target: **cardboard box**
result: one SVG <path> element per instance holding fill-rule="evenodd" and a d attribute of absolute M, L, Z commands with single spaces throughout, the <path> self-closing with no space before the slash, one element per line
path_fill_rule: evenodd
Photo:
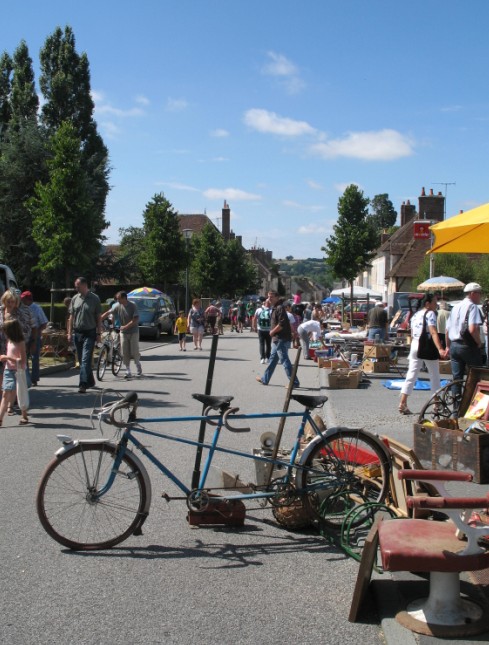
<path fill-rule="evenodd" d="M 451 470 L 469 473 L 473 475 L 473 481 L 482 484 L 489 483 L 489 434 L 464 434 L 462 430 L 456 429 L 414 424 L 414 451 L 424 468 L 438 470 Z"/>
<path fill-rule="evenodd" d="M 367 359 L 362 362 L 362 368 L 365 373 L 388 373 L 390 370 L 390 363 L 389 359 L 381 358 L 383 359 Z"/>
<path fill-rule="evenodd" d="M 360 370 L 342 369 L 332 370 L 328 375 L 328 384 L 331 389 L 357 389 L 360 382 L 361 374 Z"/>
<path fill-rule="evenodd" d="M 339 358 L 326 358 L 318 357 L 318 364 L 319 368 L 327 368 L 336 369 L 347 368 L 350 366 L 349 362 Z"/>
<path fill-rule="evenodd" d="M 452 374 L 451 367 L 451 361 L 447 360 L 449 361 L 439 361 L 439 370 L 440 374 Z"/>
<path fill-rule="evenodd" d="M 392 345 L 385 344 L 370 345 L 365 344 L 364 347 L 364 358 L 389 358 L 391 354 L 392 349 Z"/>

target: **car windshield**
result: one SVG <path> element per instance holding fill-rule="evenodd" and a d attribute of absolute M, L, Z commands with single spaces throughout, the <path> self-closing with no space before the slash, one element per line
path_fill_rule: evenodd
<path fill-rule="evenodd" d="M 154 299 L 135 299 L 130 299 L 130 301 L 137 305 L 139 311 L 154 311 L 158 305 L 158 301 Z"/>

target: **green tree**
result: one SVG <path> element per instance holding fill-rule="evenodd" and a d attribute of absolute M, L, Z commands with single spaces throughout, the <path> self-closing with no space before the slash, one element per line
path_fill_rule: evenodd
<path fill-rule="evenodd" d="M 41 73 L 39 82 L 45 101 L 42 106 L 41 121 L 51 135 L 65 122 L 70 122 L 80 140 L 80 164 L 87 177 L 87 187 L 94 210 L 93 220 L 98 222 L 97 227 L 103 226 L 106 200 L 109 189 L 109 166 L 108 151 L 99 134 L 93 117 L 94 105 L 91 95 L 89 64 L 86 53 L 79 55 L 76 50 L 75 36 L 70 26 L 66 26 L 64 32 L 59 26 L 46 40 L 40 54 Z"/>
<path fill-rule="evenodd" d="M 35 86 L 34 73 L 26 42 L 22 41 L 14 53 L 13 62 L 13 77 L 11 89 L 11 120 L 10 127 L 19 128 L 27 124 L 37 123 L 37 113 L 39 105 L 39 101 Z"/>
<path fill-rule="evenodd" d="M 200 296 L 209 297 L 224 293 L 223 288 L 223 283 L 225 268 L 224 248 L 225 244 L 221 234 L 212 223 L 207 223 L 198 237 L 194 236 L 191 241 L 191 262 L 190 277 L 192 292 Z"/>
<path fill-rule="evenodd" d="M 11 105 L 10 101 L 11 89 L 11 76 L 13 68 L 13 63 L 11 58 L 8 53 L 4 52 L 0 58 L 0 142 L 3 140 L 7 127 L 10 121 L 11 113 Z"/>
<path fill-rule="evenodd" d="M 145 233 L 143 227 L 131 227 L 118 229 L 121 237 L 117 258 L 124 275 L 127 279 L 121 275 L 117 274 L 113 276 L 120 282 L 126 281 L 135 283 L 144 282 L 144 277 L 139 264 L 139 258 L 143 256 L 144 252 Z"/>
<path fill-rule="evenodd" d="M 38 182 L 35 187 L 35 196 L 29 200 L 28 204 L 33 217 L 33 237 L 39 248 L 39 262 L 36 268 L 47 278 L 56 280 L 63 274 L 66 287 L 70 285 L 74 269 L 89 276 L 94 274 L 94 267 L 98 259 L 103 238 L 102 233 L 107 224 L 100 221 L 99 214 L 95 212 L 88 179 L 83 169 L 81 143 L 73 125 L 66 121 L 51 138 L 50 147 L 51 156 L 47 163 L 48 169 L 48 180 L 44 183 Z"/>
<path fill-rule="evenodd" d="M 256 268 L 249 256 L 238 239 L 228 241 L 224 246 L 224 262 L 221 286 L 219 293 L 228 295 L 229 297 L 240 296 L 249 293 L 256 293 L 259 289 L 261 285 Z"/>
<path fill-rule="evenodd" d="M 377 233 L 368 216 L 368 208 L 369 200 L 358 187 L 352 184 L 346 188 L 338 203 L 338 219 L 333 228 L 333 235 L 326 239 L 326 244 L 322 249 L 326 255 L 326 261 L 335 276 L 340 279 L 344 279 L 349 283 L 351 291 L 351 302 L 353 298 L 353 284 L 355 279 L 368 265 L 375 255 L 375 250 L 377 246 Z"/>
<path fill-rule="evenodd" d="M 489 290 L 489 256 L 485 255 L 481 255 L 477 256 L 477 260 L 467 254 L 459 253 L 434 253 L 435 262 L 434 267 L 434 272 L 436 276 L 442 275 L 456 278 L 465 283 L 475 281 L 481 284 L 486 292 Z M 429 278 L 430 270 L 430 264 L 429 255 L 426 255 L 418 270 L 416 278 L 412 288 L 416 291 L 417 285 Z"/>
<path fill-rule="evenodd" d="M 380 194 L 375 196 L 370 202 L 372 213 L 371 217 L 374 224 L 380 231 L 391 228 L 395 225 L 397 218 L 397 213 L 392 202 L 389 198 L 388 194 Z"/>
<path fill-rule="evenodd" d="M 143 215 L 143 230 L 144 234 L 143 253 L 139 255 L 138 260 L 139 267 L 145 280 L 154 285 L 160 285 L 166 290 L 168 286 L 178 282 L 185 252 L 183 239 L 179 229 L 178 216 L 171 204 L 162 193 L 155 195 L 145 208 Z"/>

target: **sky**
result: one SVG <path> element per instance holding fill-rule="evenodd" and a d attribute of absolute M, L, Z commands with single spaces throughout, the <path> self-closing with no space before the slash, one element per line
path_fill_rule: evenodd
<path fill-rule="evenodd" d="M 348 184 L 356 184 L 368 198 L 386 192 L 399 214 L 402 201 L 416 202 L 423 186 L 446 195 L 446 217 L 489 201 L 489 41 L 487 31 L 489 4 L 486 0 L 234 0 L 84 0 L 21 1 L 4 8 L 0 25 L 0 50 L 12 54 L 22 39 L 27 43 L 38 82 L 39 51 L 57 26 L 73 28 L 78 53 L 86 52 L 89 61 L 96 122 L 110 154 L 111 176 L 106 210 L 108 243 L 118 243 L 120 228 L 141 225 L 146 204 L 161 191 L 179 214 L 205 213 L 218 227 L 225 199 L 231 208 L 231 226 L 246 248 L 257 247 L 273 251 L 274 258 L 323 257 L 322 248 L 338 217 L 338 201 Z"/>

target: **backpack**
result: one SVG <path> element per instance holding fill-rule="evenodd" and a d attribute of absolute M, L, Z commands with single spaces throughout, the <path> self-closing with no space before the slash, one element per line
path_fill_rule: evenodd
<path fill-rule="evenodd" d="M 262 308 L 262 309 L 258 317 L 258 322 L 260 329 L 265 330 L 270 329 L 271 325 L 271 310 L 269 309 Z"/>

